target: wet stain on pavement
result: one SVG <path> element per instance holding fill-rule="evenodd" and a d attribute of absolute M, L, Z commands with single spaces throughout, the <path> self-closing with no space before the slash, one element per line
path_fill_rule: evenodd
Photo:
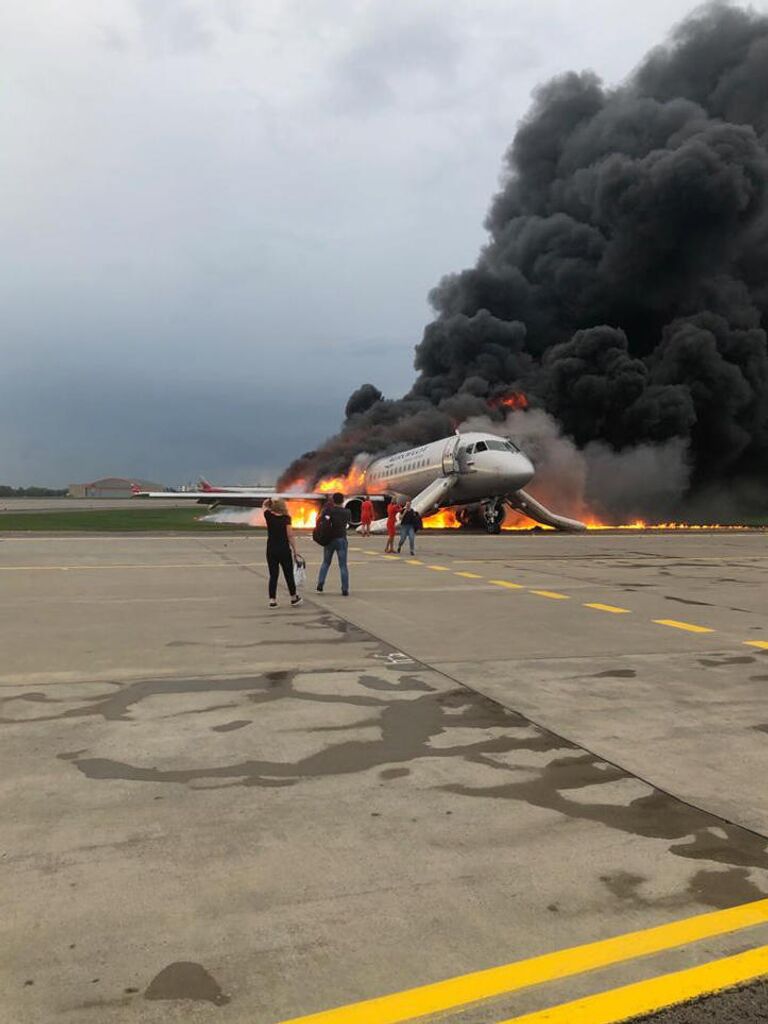
<path fill-rule="evenodd" d="M 689 892 L 696 898 L 697 902 L 719 909 L 725 909 L 756 900 L 765 898 L 768 894 L 752 882 L 746 869 L 737 867 L 725 871 L 711 870 L 703 870 L 695 874 L 689 884 Z"/>
<path fill-rule="evenodd" d="M 306 699 L 336 703 L 366 703 L 365 698 L 310 695 L 291 689 L 297 672 L 281 671 L 239 678 L 208 678 L 143 680 L 129 684 L 107 683 L 112 688 L 111 692 L 84 698 L 58 698 L 42 695 L 36 702 L 47 705 L 76 705 L 53 713 L 22 719 L 0 716 L 0 724 L 16 724 L 98 716 L 111 721 L 127 721 L 134 706 L 156 696 L 206 694 L 246 694 L 248 699 L 256 703 L 262 703 L 284 698 L 288 694 L 296 699 Z M 25 697 L 21 695 L 0 698 L 1 707 Z M 372 697 L 369 703 L 376 704 Z M 312 672 L 301 672 L 306 676 Z"/>
<path fill-rule="evenodd" d="M 636 904 L 641 903 L 645 905 L 646 901 L 639 896 L 639 888 L 648 881 L 647 877 L 624 871 L 617 871 L 610 874 L 600 876 L 599 880 L 603 883 L 612 895 L 618 899 Z"/>
<path fill-rule="evenodd" d="M 305 627 L 321 630 L 331 629 L 341 636 L 344 640 L 358 642 L 364 641 L 371 642 L 372 638 L 370 634 L 354 624 L 331 614 L 327 612 L 323 612 L 315 618 L 304 622 Z"/>
<path fill-rule="evenodd" d="M 642 892 L 643 886 L 653 883 L 647 877 L 629 872 L 619 871 L 600 876 L 600 880 L 614 897 L 636 908 L 682 908 L 694 903 L 719 909 L 725 909 L 765 897 L 768 893 L 764 892 L 750 879 L 748 869 L 740 867 L 733 867 L 728 869 L 703 869 L 694 873 L 683 891 L 662 896 Z"/>
<path fill-rule="evenodd" d="M 417 677 L 404 675 L 397 683 L 376 676 L 362 675 L 359 680 L 360 685 L 370 690 L 396 692 L 434 692 L 432 687 Z"/>
<path fill-rule="evenodd" d="M 590 803 L 566 797 L 569 790 L 614 782 L 631 777 L 618 768 L 607 764 L 587 752 L 556 759 L 545 766 L 537 778 L 504 782 L 495 787 L 445 786 L 444 790 L 457 794 L 495 799 L 521 800 L 531 805 L 556 811 L 574 820 L 598 822 L 610 829 L 635 836 L 669 841 L 669 853 L 687 859 L 706 860 L 727 865 L 768 869 L 768 843 L 765 839 L 682 802 L 664 792 L 648 787 L 648 794 L 631 800 L 628 804 L 605 802 Z"/>
<path fill-rule="evenodd" d="M 633 678 L 637 675 L 636 670 L 630 669 L 611 669 L 591 675 L 589 678 Z"/>
<path fill-rule="evenodd" d="M 188 1000 L 211 1003 L 217 1006 L 224 1006 L 231 1001 L 230 997 L 224 994 L 215 979 L 199 964 L 192 962 L 175 962 L 164 968 L 153 978 L 144 994 L 146 1000 Z"/>
<path fill-rule="evenodd" d="M 621 786 L 603 791 L 602 787 L 631 780 L 631 794 L 637 794 L 637 780 L 626 772 L 463 686 L 438 692 L 416 673 L 393 664 L 372 666 L 374 672 L 343 674 L 352 681 L 346 692 L 323 692 L 323 680 L 337 675 L 332 670 L 276 671 L 234 678 L 162 678 L 126 683 L 105 682 L 100 694 L 71 697 L 52 696 L 36 691 L 0 699 L 0 708 L 11 707 L 14 700 L 26 702 L 25 710 L 38 716 L 21 719 L 0 717 L 0 724 L 99 717 L 110 722 L 137 722 L 136 708 L 155 698 L 181 698 L 178 714 L 203 713 L 212 709 L 184 708 L 183 698 L 209 694 L 218 708 L 225 697 L 245 704 L 243 711 L 278 700 L 361 709 L 363 715 L 345 724 L 296 729 L 306 735 L 339 734 L 339 740 L 294 761 L 277 761 L 250 755 L 228 764 L 207 764 L 193 752 L 189 762 L 167 767 L 126 763 L 79 750 L 58 755 L 88 779 L 177 784 L 210 790 L 244 787 L 272 788 L 311 784 L 314 780 L 377 771 L 382 781 L 406 777 L 420 761 L 455 760 L 484 770 L 471 775 L 474 784 L 452 783 L 434 788 L 463 798 L 518 801 L 573 821 L 596 823 L 616 833 L 664 841 L 672 856 L 726 866 L 727 871 L 703 869 L 692 877 L 688 891 L 675 897 L 709 903 L 754 890 L 747 868 L 768 869 L 766 840 L 648 786 L 641 796 L 624 797 Z M 197 999 L 220 1005 L 228 999 L 199 963 L 170 964 L 150 983 L 146 999 Z M 319 630 L 331 629 L 344 640 L 363 642 L 386 658 L 393 653 L 356 626 L 325 613 L 309 621 Z M 629 874 L 602 879 L 612 894 L 621 900 L 641 899 L 642 877 Z M 752 663 L 756 657 L 721 655 L 699 659 L 700 665 L 716 667 Z M 632 679 L 636 670 L 616 667 L 598 673 L 594 678 Z M 252 720 L 237 719 L 210 727 L 221 734 L 245 727 Z M 516 751 L 527 754 L 515 764 Z"/>
<path fill-rule="evenodd" d="M 747 664 L 755 662 L 757 659 L 753 656 L 743 655 L 737 656 L 723 656 L 719 658 L 702 658 L 698 660 L 699 664 L 706 667 L 723 667 L 738 664 Z"/>
<path fill-rule="evenodd" d="M 455 759 L 490 769 L 500 780 L 496 785 L 447 784 L 437 788 L 467 798 L 515 800 L 559 814 L 574 821 L 589 821 L 623 834 L 667 841 L 669 850 L 675 857 L 712 862 L 734 868 L 768 868 L 766 840 L 648 786 L 645 795 L 623 802 L 620 795 L 589 801 L 589 790 L 633 779 L 624 771 L 478 694 L 462 689 L 413 696 L 397 693 L 336 695 L 295 690 L 295 672 L 276 672 L 249 680 L 189 681 L 165 680 L 130 685 L 108 698 L 89 698 L 87 712 L 123 720 L 134 703 L 157 693 L 194 693 L 223 688 L 242 691 L 247 699 L 256 703 L 285 699 L 348 705 L 372 711 L 365 719 L 301 732 L 358 733 L 354 738 L 332 744 L 290 763 L 250 757 L 233 763 L 166 768 L 137 765 L 81 753 L 61 755 L 89 779 L 185 784 L 196 788 L 283 787 L 378 769 L 391 779 L 420 760 Z M 515 751 L 558 755 L 536 767 L 514 764 Z M 360 729 L 376 727 L 375 737 L 359 739 Z M 399 681 L 409 686 L 413 677 L 404 674 Z M 458 730 L 461 741 L 451 742 L 452 730 Z M 629 886 L 625 878 L 612 884 Z"/>
<path fill-rule="evenodd" d="M 359 731 L 362 727 L 374 725 L 381 731 L 378 738 L 367 740 L 355 739 L 329 746 L 293 763 L 251 759 L 228 765 L 206 766 L 165 770 L 128 764 L 104 758 L 68 757 L 85 776 L 94 779 L 118 779 L 149 782 L 190 783 L 231 779 L 231 785 L 268 787 L 290 785 L 327 776 L 346 775 L 420 759 L 446 759 L 454 757 L 498 767 L 490 758 L 520 750 L 543 752 L 577 749 L 569 742 L 532 726 L 519 715 L 502 708 L 485 698 L 463 689 L 441 694 L 430 693 L 414 698 L 387 700 L 359 695 L 346 697 L 290 692 L 299 699 L 375 708 L 379 713 L 375 717 L 346 724 L 303 730 L 309 733 Z M 454 729 L 477 729 L 480 735 L 477 741 L 441 746 L 431 746 L 431 740 Z M 490 728 L 505 729 L 505 735 L 487 735 Z M 517 730 L 523 730 L 527 735 L 515 736 Z M 250 699 L 258 699 L 260 694 L 252 694 Z"/>
<path fill-rule="evenodd" d="M 718 607 L 715 603 L 708 602 L 669 595 L 665 595 L 665 599 L 671 601 L 688 605 L 706 607 Z M 744 608 L 732 606 L 728 606 L 728 610 L 739 613 L 749 614 L 751 610 Z"/>

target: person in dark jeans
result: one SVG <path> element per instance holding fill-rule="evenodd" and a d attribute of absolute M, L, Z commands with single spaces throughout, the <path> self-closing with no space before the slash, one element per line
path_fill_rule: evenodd
<path fill-rule="evenodd" d="M 264 516 L 268 533 L 266 555 L 269 572 L 269 608 L 278 608 L 277 595 L 277 586 L 280 568 L 282 569 L 291 599 L 291 605 L 296 606 L 302 604 L 302 599 L 297 593 L 294 577 L 294 561 L 300 561 L 291 524 L 291 519 L 285 501 L 281 499 L 267 499 L 264 505 Z"/>
<path fill-rule="evenodd" d="M 418 512 L 412 508 L 410 499 L 406 504 L 401 516 L 400 527 L 400 539 L 397 551 L 399 554 L 407 538 L 409 545 L 411 557 L 415 554 L 415 537 L 416 531 L 421 527 L 421 518 Z"/>
<path fill-rule="evenodd" d="M 343 507 L 344 495 L 338 492 L 333 494 L 331 507 L 323 509 L 321 515 L 328 516 L 331 522 L 330 540 L 324 547 L 324 555 L 317 582 L 317 592 L 323 593 L 326 578 L 335 553 L 338 560 L 341 580 L 342 596 L 349 596 L 349 577 L 347 561 L 348 548 L 347 531 L 350 521 L 350 512 Z"/>

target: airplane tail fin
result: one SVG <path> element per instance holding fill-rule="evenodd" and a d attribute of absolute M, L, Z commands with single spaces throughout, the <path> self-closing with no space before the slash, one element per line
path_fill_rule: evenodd
<path fill-rule="evenodd" d="M 215 491 L 215 489 L 211 483 L 205 478 L 201 476 L 199 482 L 199 487 L 201 491 L 209 493 Z"/>

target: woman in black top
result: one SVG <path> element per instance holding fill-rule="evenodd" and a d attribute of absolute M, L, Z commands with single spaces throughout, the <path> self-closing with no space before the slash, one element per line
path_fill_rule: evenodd
<path fill-rule="evenodd" d="M 279 572 L 281 566 L 291 598 L 291 605 L 295 606 L 302 603 L 302 598 L 297 594 L 293 571 L 294 561 L 300 561 L 291 524 L 291 519 L 285 501 L 281 499 L 267 499 L 264 504 L 264 516 L 268 533 L 266 555 L 269 572 L 269 608 L 279 607 L 276 597 Z"/>

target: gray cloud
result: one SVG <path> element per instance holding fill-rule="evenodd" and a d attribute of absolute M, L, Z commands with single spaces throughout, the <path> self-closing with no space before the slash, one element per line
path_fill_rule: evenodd
<path fill-rule="evenodd" d="M 361 380 L 371 379 L 388 394 L 401 394 L 412 381 L 412 350 L 429 315 L 426 294 L 447 269 L 464 266 L 484 240 L 482 221 L 503 152 L 537 82 L 569 66 L 592 65 L 610 81 L 623 73 L 688 8 L 687 0 L 652 0 L 636 11 L 587 0 L 570 14 L 557 0 L 406 3 L 282 0 L 251 4 L 230 0 L 83 0 L 74 5 L 42 0 L 35 5 L 7 4 L 0 11 L 0 48 L 7 86 L 0 101 L 5 169 L 0 207 L 0 483 L 55 483 L 127 471 L 172 482 L 201 470 L 221 478 L 256 467 L 278 467 L 337 428 L 346 397 Z"/>

